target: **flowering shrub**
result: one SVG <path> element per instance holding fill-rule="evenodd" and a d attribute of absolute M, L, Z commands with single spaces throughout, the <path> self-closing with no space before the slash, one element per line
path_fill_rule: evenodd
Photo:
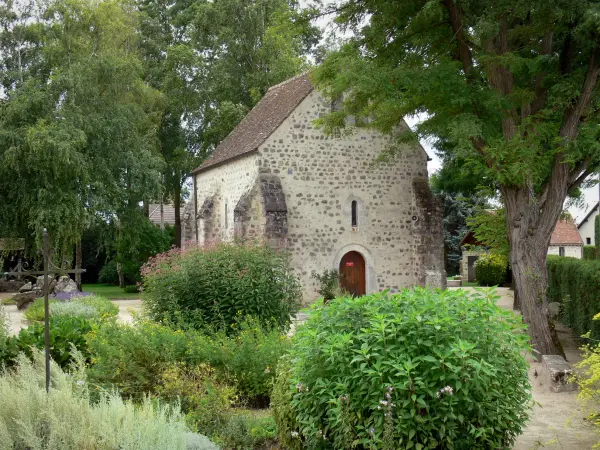
<path fill-rule="evenodd" d="M 522 353 L 530 347 L 521 320 L 510 311 L 505 311 L 494 305 L 497 298 L 491 291 L 470 296 L 464 291 L 433 291 L 417 288 L 394 295 L 379 293 L 357 298 L 338 298 L 313 309 L 308 320 L 294 335 L 291 350 L 279 367 L 272 403 L 281 444 L 285 449 L 410 448 L 424 449 L 450 448 L 461 449 L 510 447 L 526 422 L 531 399 L 527 363 Z"/>
<path fill-rule="evenodd" d="M 337 270 L 332 269 L 330 270 L 326 270 L 322 273 L 313 272 L 311 275 L 312 278 L 316 279 L 319 284 L 317 291 L 322 298 L 326 301 L 330 300 L 338 296 L 344 295 L 341 281 L 341 276 Z"/>
<path fill-rule="evenodd" d="M 299 283 L 290 273 L 286 258 L 280 253 L 266 245 L 252 244 L 243 245 L 219 244 L 211 248 L 205 249 L 196 248 L 184 253 L 173 250 L 150 259 L 142 269 L 145 309 L 153 320 L 200 328 L 210 327 L 233 331 L 231 326 L 248 316 L 256 317 L 263 326 L 283 328 L 289 326 L 291 314 L 297 311 L 301 297 Z"/>

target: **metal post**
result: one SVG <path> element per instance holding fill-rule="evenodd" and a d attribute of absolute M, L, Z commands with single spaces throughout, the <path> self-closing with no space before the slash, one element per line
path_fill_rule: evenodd
<path fill-rule="evenodd" d="M 45 359 L 46 381 L 46 391 L 49 392 L 50 384 L 50 340 L 49 317 L 49 284 L 48 280 L 49 270 L 48 264 L 49 254 L 49 239 L 47 229 L 44 229 L 43 234 L 43 247 L 44 245 L 43 254 L 44 276 L 44 307 L 45 315 L 44 319 L 45 325 Z"/>

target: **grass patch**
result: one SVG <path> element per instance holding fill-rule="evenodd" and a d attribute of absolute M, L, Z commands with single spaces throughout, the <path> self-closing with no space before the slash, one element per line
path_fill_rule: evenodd
<path fill-rule="evenodd" d="M 104 297 L 110 299 L 141 299 L 141 294 L 137 292 L 135 293 L 126 293 L 124 290 L 117 286 L 108 285 L 104 284 L 83 284 L 82 287 L 83 292 L 90 292 L 98 296 Z"/>
<path fill-rule="evenodd" d="M 0 299 L 0 304 L 5 305 L 12 305 L 16 304 L 15 300 L 11 297 L 9 298 Z"/>
<path fill-rule="evenodd" d="M 462 281 L 462 287 L 479 287 L 479 285 L 475 280 L 474 282 Z"/>

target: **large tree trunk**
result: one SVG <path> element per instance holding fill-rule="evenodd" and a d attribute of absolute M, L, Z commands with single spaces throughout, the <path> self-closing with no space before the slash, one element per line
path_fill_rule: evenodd
<path fill-rule="evenodd" d="M 181 238 L 182 240 L 181 219 L 180 215 L 181 203 L 181 183 L 177 183 L 175 187 L 174 197 L 173 199 L 174 203 L 175 227 L 175 247 L 181 247 L 182 245 Z M 180 177 L 176 177 L 176 179 L 180 180 Z"/>
<path fill-rule="evenodd" d="M 518 292 L 523 319 L 527 326 L 536 358 L 540 359 L 542 355 L 560 355 L 564 357 L 564 353 L 553 324 L 549 319 L 546 292 L 548 282 L 547 277 L 546 261 L 547 251 L 553 229 L 560 214 L 553 211 L 542 212 L 535 202 L 530 202 L 530 194 L 527 189 L 502 189 L 507 211 L 507 226 L 510 243 L 510 255 L 516 294 Z"/>

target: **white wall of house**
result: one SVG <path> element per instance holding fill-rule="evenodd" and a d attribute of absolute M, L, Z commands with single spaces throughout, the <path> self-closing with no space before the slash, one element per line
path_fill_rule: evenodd
<path fill-rule="evenodd" d="M 583 255 L 583 246 L 579 245 L 551 245 L 548 249 L 548 255 L 559 255 L 568 257 L 572 257 L 582 259 Z M 563 250 L 561 253 L 561 248 Z"/>
<path fill-rule="evenodd" d="M 596 208 L 596 213 L 589 216 L 586 221 L 579 226 L 578 229 L 584 244 L 585 245 L 595 245 L 595 235 L 594 237 L 595 231 L 594 232 L 595 224 L 595 218 L 598 214 Z"/>

